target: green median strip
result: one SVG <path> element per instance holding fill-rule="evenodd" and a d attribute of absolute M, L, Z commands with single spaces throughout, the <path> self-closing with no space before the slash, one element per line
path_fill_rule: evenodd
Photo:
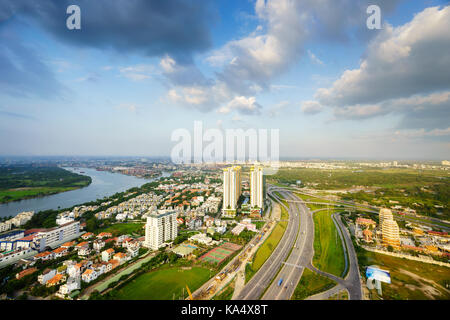
<path fill-rule="evenodd" d="M 333 211 L 324 210 L 314 213 L 313 217 L 314 221 L 314 251 L 313 264 L 319 269 L 323 271 L 340 277 L 344 271 L 345 267 L 345 261 L 344 252 L 341 239 L 331 216 Z"/>
<path fill-rule="evenodd" d="M 301 279 L 296 288 L 291 299 L 292 300 L 303 300 L 310 296 L 323 292 L 330 289 L 336 285 L 336 282 L 328 278 L 318 274 L 306 268 L 305 268 L 302 275 Z"/>
<path fill-rule="evenodd" d="M 281 219 L 282 221 L 278 222 L 267 239 L 264 242 L 255 254 L 252 263 L 247 265 L 245 270 L 246 274 L 246 283 L 248 282 L 270 256 L 274 250 L 277 246 L 283 236 L 288 224 L 288 213 L 286 209 L 281 205 Z"/>

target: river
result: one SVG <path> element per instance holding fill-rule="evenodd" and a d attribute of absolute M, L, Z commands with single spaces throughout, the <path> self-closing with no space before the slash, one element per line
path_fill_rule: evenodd
<path fill-rule="evenodd" d="M 67 208 L 113 195 L 118 192 L 122 192 L 133 187 L 139 187 L 146 183 L 153 181 L 159 178 L 145 179 L 118 173 L 114 173 L 87 168 L 71 168 L 65 167 L 64 169 L 74 172 L 80 173 L 92 177 L 92 183 L 88 186 L 83 188 L 47 196 L 6 203 L 0 205 L 0 217 L 10 216 L 14 216 L 23 211 L 33 211 L 37 212 L 50 209 Z M 163 172 L 163 176 L 169 176 L 169 173 Z"/>

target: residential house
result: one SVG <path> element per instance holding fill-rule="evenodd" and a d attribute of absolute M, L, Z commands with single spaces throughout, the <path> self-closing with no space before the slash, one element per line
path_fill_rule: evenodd
<path fill-rule="evenodd" d="M 73 278 L 69 278 L 67 281 L 67 283 L 63 284 L 59 289 L 60 294 L 65 295 L 67 295 L 71 293 L 72 291 L 80 289 L 81 287 L 79 279 Z"/>
<path fill-rule="evenodd" d="M 106 273 L 106 266 L 104 264 L 100 263 L 96 264 L 93 264 L 92 266 L 92 270 L 93 268 L 96 272 L 98 277 L 99 276 L 103 274 Z"/>
<path fill-rule="evenodd" d="M 95 280 L 98 276 L 96 271 L 92 269 L 87 269 L 82 275 L 81 277 L 83 281 L 88 283 Z"/>
<path fill-rule="evenodd" d="M 102 240 L 98 239 L 93 242 L 93 246 L 94 250 L 99 251 L 104 247 L 105 247 L 105 242 Z"/>
<path fill-rule="evenodd" d="M 59 284 L 60 284 L 66 280 L 66 275 L 60 274 L 56 274 L 54 277 L 47 281 L 46 286 L 49 287 L 55 286 Z"/>
<path fill-rule="evenodd" d="M 111 260 L 111 259 L 114 254 L 114 250 L 110 248 L 111 249 L 104 250 L 102 253 L 102 261 L 108 262 L 107 261 Z"/>
<path fill-rule="evenodd" d="M 112 268 L 113 269 L 114 269 L 120 265 L 120 261 L 115 259 L 113 259 L 107 262 L 110 263 Z"/>
<path fill-rule="evenodd" d="M 58 248 L 54 250 L 53 249 L 54 258 L 59 258 L 67 254 L 68 253 L 68 249 L 66 248 L 60 247 Z"/>
<path fill-rule="evenodd" d="M 21 279 L 26 276 L 34 273 L 37 271 L 37 268 L 33 267 L 31 268 L 29 268 L 22 271 L 16 274 L 16 279 L 20 280 Z"/>
<path fill-rule="evenodd" d="M 61 245 L 60 247 L 62 248 L 66 248 L 68 249 L 75 246 L 76 242 L 74 241 L 70 241 L 72 242 L 67 242 Z"/>
<path fill-rule="evenodd" d="M 127 257 L 125 253 L 120 252 L 115 254 L 114 254 L 113 258 L 114 260 L 118 260 L 121 264 L 125 261 Z"/>
<path fill-rule="evenodd" d="M 111 238 L 112 236 L 112 234 L 107 232 L 102 232 L 97 235 L 97 239 Z"/>
<path fill-rule="evenodd" d="M 75 278 L 80 277 L 84 268 L 82 263 L 79 263 L 72 265 L 68 267 L 67 272 L 67 273 L 70 277 Z"/>
<path fill-rule="evenodd" d="M 42 274 L 38 276 L 38 282 L 43 285 L 44 285 L 51 279 L 56 275 L 56 270 L 54 269 L 45 269 L 43 273 Z"/>
<path fill-rule="evenodd" d="M 94 235 L 93 233 L 89 232 L 88 232 L 84 234 L 80 237 L 84 240 L 87 240 L 93 237 Z"/>
<path fill-rule="evenodd" d="M 54 258 L 54 253 L 47 251 L 43 252 L 42 252 L 34 256 L 34 259 L 37 260 L 42 260 L 44 261 L 49 260 Z"/>

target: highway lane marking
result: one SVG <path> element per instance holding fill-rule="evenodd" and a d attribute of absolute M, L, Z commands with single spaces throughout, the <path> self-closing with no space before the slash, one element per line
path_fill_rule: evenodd
<path fill-rule="evenodd" d="M 293 281 L 292 280 L 293 271 L 296 269 L 293 269 L 289 274 L 289 275 L 286 280 L 289 284 L 289 280 L 292 284 Z M 299 232 L 300 232 L 302 228 L 300 227 L 302 226 L 300 216 L 298 221 L 300 225 Z M 299 262 L 301 258 L 301 253 L 296 260 L 296 264 L 297 263 Z M 300 207 L 296 205 L 297 211 L 300 211 L 301 214 L 304 211 L 300 210 Z M 305 239 L 301 238 L 302 244 L 302 249 L 303 251 L 303 246 L 305 242 Z M 281 290 L 276 297 L 277 300 L 283 292 Z M 296 267 L 298 265 L 294 264 L 290 264 L 286 263 L 285 264 L 291 265 Z M 296 242 L 300 239 L 298 237 Z M 302 271 L 301 267 L 300 268 Z M 295 243 L 294 244 L 295 246 Z"/>
<path fill-rule="evenodd" d="M 293 271 L 296 269 L 293 269 L 286 278 L 286 283 L 292 282 L 292 277 Z M 270 296 L 269 292 L 276 290 L 276 288 L 274 284 L 272 284 L 265 296 L 267 297 Z M 297 233 L 298 237 L 298 232 L 302 231 L 301 230 L 301 223 L 300 225 L 301 220 L 297 213 L 295 217 L 298 217 L 298 221 L 299 229 Z M 285 292 L 282 290 L 280 291 L 279 291 L 275 298 L 276 299 L 277 299 Z M 297 212 L 303 213 L 304 212 L 300 210 L 300 208 L 296 203 L 295 208 Z M 284 265 L 280 271 L 280 273 L 284 275 L 286 271 L 284 269 Z M 293 245 L 295 246 L 300 239 L 297 237 L 297 238 Z M 301 254 L 296 260 L 295 262 L 299 262 L 301 258 Z M 286 265 L 291 263 L 281 262 Z M 290 193 L 289 196 L 293 197 L 292 193 Z M 296 265 L 292 264 L 291 265 L 295 266 Z M 291 256 L 287 258 L 289 259 Z"/>
<path fill-rule="evenodd" d="M 304 205 L 303 202 L 300 206 L 296 205 L 298 211 L 306 216 L 306 224 L 300 224 L 300 232 L 301 230 L 303 225 L 303 229 L 307 228 L 307 226 L 311 223 L 308 223 L 308 215 Z M 301 253 L 298 257 L 296 261 L 296 263 L 300 262 L 302 255 L 305 243 L 306 243 L 306 238 L 308 237 L 305 237 L 301 238 L 302 242 L 302 246 Z M 287 281 L 291 281 L 292 283 L 292 276 L 295 269 L 292 269 L 292 270 L 288 277 L 287 276 Z M 283 292 L 284 291 L 280 291 L 278 295 L 277 294 L 276 299 L 280 298 L 279 297 Z M 301 273 L 300 278 L 303 272 L 303 269 L 301 269 Z M 301 221 L 300 216 L 299 218 L 299 224 Z M 294 293 L 292 291 L 289 297 Z M 297 282 L 296 280 L 296 286 L 297 284 L 298 280 Z M 304 230 L 302 231 L 306 231 L 308 230 Z"/>
<path fill-rule="evenodd" d="M 289 229 L 289 233 L 288 235 L 285 233 L 282 238 L 282 240 L 287 235 L 285 242 L 279 251 L 276 256 L 278 257 L 283 255 L 286 251 L 286 247 L 289 247 L 289 241 L 291 238 L 291 234 L 296 231 L 295 230 L 295 226 Z M 264 272 L 264 276 L 268 273 L 272 271 L 274 265 L 275 266 L 276 266 L 278 270 L 280 262 L 275 265 L 273 264 Z M 248 294 L 243 297 L 243 299 L 244 299 L 250 295 L 255 289 L 256 291 L 257 286 L 253 286 L 252 290 L 251 288 Z M 292 213 L 292 208 L 288 207 L 288 212 Z M 262 267 L 271 259 L 272 255 L 271 256 L 265 263 L 264 263 Z M 251 279 L 249 283 L 254 279 L 254 278 Z M 291 219 L 288 221 L 291 222 Z M 291 218 L 291 213 L 290 216 Z M 277 260 L 279 259 L 274 259 Z"/>

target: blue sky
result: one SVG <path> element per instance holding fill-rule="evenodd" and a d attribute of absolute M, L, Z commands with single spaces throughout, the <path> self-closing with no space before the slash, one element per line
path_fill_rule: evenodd
<path fill-rule="evenodd" d="M 448 29 L 450 10 L 445 1 L 291 1 L 287 0 L 247 1 L 165 1 L 133 1 L 130 6 L 119 0 L 109 6 L 80 0 L 82 31 L 70 31 L 65 28 L 66 8 L 71 1 L 43 1 L 39 9 L 32 0 L 0 0 L 0 98 L 0 146 L 2 155 L 127 155 L 152 156 L 169 155 L 174 143 L 170 141 L 171 133 L 179 127 L 192 131 L 194 120 L 202 120 L 206 128 L 280 128 L 280 157 L 394 158 L 399 159 L 450 159 L 450 83 L 449 79 L 450 57 Z M 383 30 L 367 30 L 365 10 L 370 3 L 381 6 Z"/>

